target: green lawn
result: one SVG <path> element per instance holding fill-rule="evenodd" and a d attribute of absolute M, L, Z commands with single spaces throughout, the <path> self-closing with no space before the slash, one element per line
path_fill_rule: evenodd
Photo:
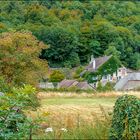
<path fill-rule="evenodd" d="M 46 106 L 53 105 L 76 105 L 74 106 L 81 105 L 89 105 L 94 106 L 94 105 L 96 106 L 98 105 L 107 106 L 105 105 L 109 106 L 113 106 L 116 100 L 116 98 L 109 98 L 105 97 L 91 98 L 84 97 L 80 98 L 82 97 L 76 98 L 66 98 L 60 97 L 57 97 L 53 98 L 43 99 L 41 102 L 42 105 L 48 105 Z"/>

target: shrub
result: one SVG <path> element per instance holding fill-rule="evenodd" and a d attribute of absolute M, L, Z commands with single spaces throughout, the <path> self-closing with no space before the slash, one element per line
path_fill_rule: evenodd
<path fill-rule="evenodd" d="M 13 98 L 13 100 L 16 100 L 22 103 L 24 103 L 24 110 L 26 106 L 26 108 L 35 109 L 40 105 L 36 94 L 36 90 L 33 86 L 29 85 L 24 85 L 23 87 L 17 88 L 13 88 L 11 92 L 11 98 Z"/>
<path fill-rule="evenodd" d="M 32 129 L 36 127 L 36 123 L 35 125 L 31 118 L 26 117 L 26 116 L 24 113 L 25 110 L 32 108 L 36 108 L 38 104 L 37 103 L 37 98 L 35 94 L 36 93 L 34 88 L 31 86 L 23 86 L 25 87 L 17 88 L 13 88 L 11 91 L 11 93 L 6 93 L 5 96 L 1 96 L 0 99 L 0 139 L 22 139 L 20 138 L 26 139 L 32 136 Z"/>
<path fill-rule="evenodd" d="M 97 92 L 98 90 L 99 92 L 103 91 L 103 87 L 101 82 L 98 82 L 97 88 Z"/>
<path fill-rule="evenodd" d="M 49 81 L 52 82 L 58 82 L 62 81 L 65 77 L 63 73 L 62 72 L 58 70 L 55 70 L 51 73 Z"/>
<path fill-rule="evenodd" d="M 138 132 L 140 129 L 140 101 L 137 97 L 130 95 L 125 95 L 123 96 L 118 98 L 115 104 L 113 116 L 111 129 L 110 130 L 109 138 L 110 140 L 119 139 L 128 139 L 126 140 L 134 139 L 138 139 Z"/>
<path fill-rule="evenodd" d="M 113 89 L 113 84 L 112 84 L 109 82 L 108 81 L 104 87 L 103 86 L 104 91 L 112 91 Z"/>
<path fill-rule="evenodd" d="M 76 79 L 80 79 L 81 77 L 80 76 L 81 72 L 85 71 L 84 70 L 84 67 L 80 66 L 74 71 L 73 76 L 73 78 Z"/>

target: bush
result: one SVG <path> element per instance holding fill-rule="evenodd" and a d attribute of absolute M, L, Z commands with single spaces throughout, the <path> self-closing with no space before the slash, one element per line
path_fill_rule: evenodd
<path fill-rule="evenodd" d="M 104 91 L 112 91 L 113 89 L 113 84 L 109 82 L 108 81 L 104 87 L 103 86 Z"/>
<path fill-rule="evenodd" d="M 113 116 L 111 129 L 110 130 L 109 138 L 110 140 L 119 139 L 128 139 L 126 140 L 134 139 L 138 139 L 138 132 L 140 129 L 140 101 L 137 97 L 130 95 L 125 95 L 123 96 L 118 98 L 115 104 Z"/>
<path fill-rule="evenodd" d="M 97 88 L 97 92 L 98 90 L 99 92 L 103 91 L 103 87 L 101 82 L 98 82 Z"/>
<path fill-rule="evenodd" d="M 63 73 L 62 72 L 58 70 L 55 70 L 51 73 L 49 81 L 52 82 L 58 82 L 62 81 L 65 77 Z"/>
<path fill-rule="evenodd" d="M 24 139 L 28 139 L 32 134 L 32 129 L 38 126 L 36 124 L 32 124 L 34 123 L 31 118 L 26 117 L 25 113 L 24 115 L 25 110 L 29 109 L 32 107 L 33 109 L 37 107 L 38 105 L 38 101 L 35 93 L 36 93 L 34 88 L 31 86 L 23 86 L 25 87 L 17 88 L 13 88 L 10 93 L 6 93 L 5 95 L 0 97 L 0 139 L 19 139 L 23 138 Z"/>
<path fill-rule="evenodd" d="M 33 86 L 29 85 L 24 85 L 23 87 L 17 88 L 13 88 L 11 92 L 11 98 L 13 98 L 13 100 L 16 100 L 22 103 L 24 103 L 24 109 L 26 108 L 35 109 L 40 105 L 36 94 L 36 90 Z"/>
<path fill-rule="evenodd" d="M 80 76 L 81 72 L 85 71 L 84 70 L 84 67 L 80 66 L 78 67 L 77 67 L 73 74 L 73 78 L 76 79 L 82 78 Z"/>

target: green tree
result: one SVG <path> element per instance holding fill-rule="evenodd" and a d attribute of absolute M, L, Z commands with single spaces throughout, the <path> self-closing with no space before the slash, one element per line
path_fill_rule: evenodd
<path fill-rule="evenodd" d="M 44 76 L 47 70 L 47 63 L 40 59 L 39 60 L 39 56 L 40 54 L 42 49 L 48 47 L 41 42 L 40 42 L 29 32 L 10 32 L 8 33 L 3 33 L 0 37 L 0 74 L 4 76 L 4 77 L 8 84 L 9 83 L 19 84 L 28 83 L 36 84 L 39 78 L 43 77 Z"/>
<path fill-rule="evenodd" d="M 60 66 L 64 66 L 64 63 L 69 62 L 69 65 L 72 66 L 79 62 L 79 61 L 78 57 L 76 53 L 77 48 L 76 50 L 77 37 L 73 33 L 68 31 L 68 30 L 61 27 L 54 27 L 46 30 L 45 29 L 43 30 L 42 31 L 39 37 L 39 39 L 43 40 L 46 43 L 51 46 L 46 50 L 45 48 L 42 52 L 41 58 L 47 59 L 49 62 L 50 66 L 56 65 Z M 72 62 L 74 59 L 76 60 L 76 62 Z M 76 57 L 78 58 L 76 59 L 75 59 Z M 74 57 L 73 55 L 74 53 Z"/>
<path fill-rule="evenodd" d="M 135 69 L 138 70 L 140 69 L 140 53 L 137 53 L 133 54 L 130 58 L 131 62 L 130 60 L 130 67 Z"/>
<path fill-rule="evenodd" d="M 73 74 L 73 78 L 78 79 L 80 78 L 80 74 L 83 72 L 84 68 L 85 67 L 80 66 L 77 68 L 76 69 Z"/>
<path fill-rule="evenodd" d="M 54 70 L 51 74 L 49 80 L 51 82 L 58 82 L 62 81 L 65 77 L 63 73 L 62 72 L 58 70 Z"/>
<path fill-rule="evenodd" d="M 131 64 L 131 58 L 135 53 L 140 52 L 140 16 L 139 18 L 140 12 L 139 10 L 140 4 L 138 1 L 94 1 L 83 0 L 71 1 L 67 0 L 63 1 L 56 1 L 52 0 L 42 1 L 37 0 L 35 1 L 30 0 L 26 1 L 0 1 L 0 32 L 19 31 L 23 30 L 28 30 L 32 32 L 39 40 L 47 44 L 50 44 L 50 48 L 47 51 L 46 49 L 42 51 L 41 58 L 48 60 L 50 66 L 59 67 L 74 67 L 80 64 L 78 63 L 84 64 L 88 63 L 90 56 L 93 55 L 97 57 L 104 55 L 109 46 L 113 46 L 121 53 L 120 58 L 124 66 L 136 69 L 136 66 Z M 73 56 L 75 60 L 73 62 Z"/>
<path fill-rule="evenodd" d="M 108 55 L 112 55 L 118 58 L 119 60 L 121 52 L 120 54 L 119 50 L 118 52 L 115 46 L 109 46 L 107 50 L 105 50 L 105 55 L 110 56 Z"/>

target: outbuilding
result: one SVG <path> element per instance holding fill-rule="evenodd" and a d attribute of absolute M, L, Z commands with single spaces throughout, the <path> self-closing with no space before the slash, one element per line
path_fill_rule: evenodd
<path fill-rule="evenodd" d="M 115 88 L 114 86 L 115 90 L 132 90 L 140 88 L 140 72 L 134 72 L 136 73 L 131 73 L 118 81 L 115 86 Z"/>

